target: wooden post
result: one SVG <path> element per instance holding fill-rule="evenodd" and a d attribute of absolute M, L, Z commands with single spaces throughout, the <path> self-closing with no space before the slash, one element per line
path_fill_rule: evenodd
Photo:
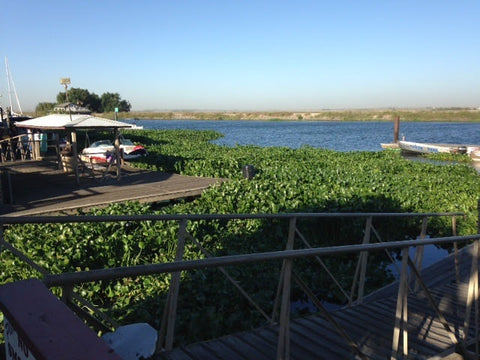
<path fill-rule="evenodd" d="M 418 246 L 416 249 L 415 257 L 414 262 L 415 265 L 419 271 L 421 270 L 423 261 L 424 253 L 424 246 Z M 420 240 L 425 239 L 426 235 L 427 235 L 428 217 L 424 216 L 426 217 L 423 217 L 422 222 L 421 233 L 418 239 Z M 418 291 L 419 287 L 419 285 L 418 281 L 414 283 L 414 292 Z M 412 274 L 412 280 L 410 281 L 415 281 L 415 279 Z"/>
<path fill-rule="evenodd" d="M 363 299 L 364 288 L 365 284 L 366 269 L 368 256 L 368 252 L 363 251 L 359 253 L 359 257 L 352 285 L 350 296 L 349 305 L 352 305 L 357 283 L 359 280 L 359 285 L 356 303 L 361 303 Z M 364 232 L 364 236 L 362 244 L 367 244 L 370 242 L 370 238 L 372 222 L 372 218 L 371 216 L 367 218 Z"/>
<path fill-rule="evenodd" d="M 469 281 L 468 286 L 467 298 L 466 305 L 466 313 L 463 332 L 463 336 L 464 344 L 468 339 L 468 335 L 469 331 L 471 314 L 472 304 L 478 304 L 478 266 L 479 244 L 478 240 L 474 242 L 473 247 L 472 261 Z M 477 305 L 473 305 L 475 306 L 475 317 L 474 322 L 476 326 L 477 320 Z"/>
<path fill-rule="evenodd" d="M 460 282 L 460 272 L 458 255 L 458 245 L 456 241 L 454 244 L 454 259 L 455 267 L 456 281 L 458 285 Z M 456 216 L 452 216 L 452 236 L 457 236 L 456 220 Z"/>
<path fill-rule="evenodd" d="M 4 231 L 4 227 L 3 223 L 0 223 L 0 255 L 3 249 L 3 245 L 2 247 L 4 240 L 3 235 Z"/>
<path fill-rule="evenodd" d="M 78 186 L 80 184 L 78 164 L 79 164 L 78 157 L 77 138 L 75 130 L 68 129 L 68 135 L 67 137 L 71 139 L 70 144 L 71 142 L 72 152 L 72 164 L 75 175 L 75 179 Z"/>
<path fill-rule="evenodd" d="M 72 300 L 73 294 L 73 286 L 69 285 L 67 285 L 62 287 L 62 293 L 61 298 L 62 302 L 63 302 L 68 305 Z"/>
<path fill-rule="evenodd" d="M 286 360 L 290 359 L 290 334 L 289 330 L 290 324 L 290 299 L 291 283 L 293 259 L 284 259 L 284 271 L 281 275 L 283 278 L 283 288 L 281 306 L 280 315 L 279 330 L 277 348 L 277 360 Z M 289 225 L 289 231 L 286 250 L 292 250 L 293 248 L 296 225 L 296 217 L 291 217 Z"/>
<path fill-rule="evenodd" d="M 54 133 L 55 147 L 55 148 L 58 164 L 58 169 L 61 170 L 63 166 L 62 165 L 62 160 L 60 146 L 60 141 L 59 143 L 60 137 L 60 135 L 58 132 Z"/>
<path fill-rule="evenodd" d="M 360 281 L 358 295 L 357 299 L 358 303 L 362 303 L 363 299 L 364 289 L 365 285 L 366 273 L 367 262 L 368 256 L 368 252 L 364 251 L 362 253 L 361 251 L 362 262 L 360 272 Z M 364 235 L 363 244 L 368 244 L 370 241 L 370 237 L 372 221 L 372 217 L 368 217 L 367 219 L 365 231 Z"/>
<path fill-rule="evenodd" d="M 399 139 L 399 135 L 400 117 L 398 116 L 396 116 L 394 120 L 394 137 L 393 141 L 394 143 L 398 143 Z"/>
<path fill-rule="evenodd" d="M 277 289 L 271 316 L 270 323 L 272 325 L 274 325 L 275 321 L 276 321 L 277 313 L 279 307 L 280 299 L 281 292 L 283 284 L 283 276 L 285 264 L 285 262 L 282 262 L 282 266 L 280 272 L 279 281 L 277 287 Z"/>
<path fill-rule="evenodd" d="M 393 334 L 392 349 L 391 360 L 396 360 L 398 356 L 400 341 L 400 336 L 403 335 L 403 355 L 408 357 L 408 334 L 406 325 L 408 320 L 407 316 L 408 312 L 407 304 L 408 294 L 408 271 L 407 273 L 408 265 L 408 258 L 409 250 L 408 247 L 402 250 L 402 267 L 399 282 L 399 287 L 396 308 L 395 325 Z"/>
<path fill-rule="evenodd" d="M 167 301 L 161 328 L 159 334 L 157 344 L 157 352 L 161 351 L 163 345 L 166 350 L 171 350 L 173 347 L 175 324 L 178 298 L 179 292 L 181 272 L 177 271 L 172 274 L 169 292 L 167 297 Z M 187 236 L 186 225 L 187 227 L 187 219 L 182 219 L 179 223 L 178 242 L 176 252 L 175 261 L 182 261 L 185 247 L 185 240 Z M 163 339 L 165 332 L 165 344 L 163 344 L 164 339 Z"/>

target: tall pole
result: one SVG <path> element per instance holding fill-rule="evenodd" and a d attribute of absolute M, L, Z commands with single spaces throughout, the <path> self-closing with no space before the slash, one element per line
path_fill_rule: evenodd
<path fill-rule="evenodd" d="M 396 116 L 394 122 L 394 143 L 398 143 L 399 139 L 399 135 L 400 117 L 398 116 Z"/>
<path fill-rule="evenodd" d="M 64 85 L 65 89 L 66 97 L 66 101 L 68 104 L 68 85 L 71 84 L 70 78 L 61 78 L 60 80 L 60 84 Z"/>
<path fill-rule="evenodd" d="M 68 85 L 66 84 L 64 85 L 65 89 L 66 97 L 66 102 L 68 103 L 69 102 L 68 99 Z"/>

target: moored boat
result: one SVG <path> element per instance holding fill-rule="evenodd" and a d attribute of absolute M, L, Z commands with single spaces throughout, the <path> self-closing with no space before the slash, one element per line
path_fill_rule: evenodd
<path fill-rule="evenodd" d="M 473 147 L 469 149 L 469 155 L 472 161 L 476 162 L 480 162 L 480 147 Z"/>
<path fill-rule="evenodd" d="M 109 140 L 101 140 L 93 143 L 87 148 L 83 149 L 82 154 L 84 158 L 89 158 L 98 162 L 108 162 L 109 157 L 114 153 L 115 148 L 113 142 Z M 128 160 L 137 158 L 148 155 L 147 150 L 143 146 L 139 145 L 135 145 L 130 139 L 126 139 L 122 137 L 120 139 L 120 149 L 123 159 Z"/>
<path fill-rule="evenodd" d="M 413 154 L 443 153 L 467 153 L 468 150 L 466 145 L 447 144 L 425 143 L 414 142 L 408 141 L 399 141 L 398 145 L 402 152 Z"/>

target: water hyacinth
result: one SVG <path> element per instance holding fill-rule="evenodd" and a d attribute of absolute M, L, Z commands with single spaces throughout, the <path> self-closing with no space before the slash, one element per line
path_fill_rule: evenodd
<path fill-rule="evenodd" d="M 277 147 L 239 146 L 229 147 L 212 144 L 221 134 L 211 131 L 167 130 L 145 131 L 128 133 L 128 137 L 148 147 L 149 156 L 133 161 L 133 165 L 141 168 L 194 176 L 222 177 L 230 180 L 206 191 L 193 201 L 160 206 L 132 203 L 91 210 L 92 214 L 202 214 L 314 212 L 465 212 L 466 217 L 458 222 L 458 235 L 476 233 L 477 203 L 480 193 L 480 178 L 474 169 L 467 165 L 440 165 L 407 161 L 396 152 L 342 152 L 306 147 L 295 149 Z M 145 222 L 129 223 L 34 225 L 9 227 L 5 233 L 5 238 L 53 273 L 174 261 L 178 222 L 162 223 Z M 176 343 L 182 344 L 260 325 L 263 320 L 216 269 L 182 273 Z M 77 291 L 122 323 L 146 321 L 158 329 L 170 279 L 168 274 L 84 285 Z M 244 221 L 202 221 L 188 223 L 188 230 L 211 254 L 224 255 L 280 250 L 284 248 L 288 224 L 277 221 L 248 220 Z M 234 277 L 267 312 L 271 310 L 280 268 L 279 262 L 229 268 Z M 309 221 L 299 221 L 299 226 L 314 246 L 321 246 L 357 243 L 361 240 L 364 223 L 351 220 Z M 343 301 L 324 274 L 312 268 L 308 260 L 294 264 L 320 297 L 329 301 Z M 418 236 L 421 222 L 412 220 L 394 224 L 387 220 L 376 225 L 386 241 Z M 0 262 L 2 283 L 38 275 L 4 250 Z M 385 259 L 372 257 L 369 269 L 368 292 L 391 279 L 385 269 Z M 346 258 L 326 260 L 346 288 L 350 286 L 356 259 Z M 429 222 L 429 236 L 451 235 L 450 219 L 439 218 Z M 197 259 L 205 256 L 193 243 L 187 242 L 185 259 Z M 253 179 L 243 178 L 242 167 L 252 165 L 256 171 Z M 295 290 L 293 296 L 300 300 L 303 295 Z"/>

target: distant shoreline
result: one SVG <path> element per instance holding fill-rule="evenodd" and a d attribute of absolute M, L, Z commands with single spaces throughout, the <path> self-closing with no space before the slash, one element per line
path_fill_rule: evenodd
<path fill-rule="evenodd" d="M 131 119 L 146 120 L 223 120 L 227 121 L 232 120 L 265 121 L 392 121 L 398 116 L 400 121 L 439 122 L 480 122 L 480 108 L 443 108 L 435 109 L 381 109 L 337 110 L 302 111 L 184 111 L 180 110 L 172 111 L 141 111 L 121 112 L 116 115 L 119 120 Z M 114 119 L 116 114 L 112 111 L 107 113 L 99 113 L 94 115 L 105 118 Z M 33 117 L 42 116 L 47 114 L 34 112 L 25 114 Z"/>
<path fill-rule="evenodd" d="M 480 122 L 480 109 L 430 109 L 408 110 L 398 110 L 329 110 L 305 112 L 274 112 L 255 112 L 229 111 L 221 112 L 199 111 L 166 111 L 162 112 L 152 111 L 135 111 L 117 114 L 119 119 L 160 120 L 236 120 L 269 121 L 392 121 L 398 116 L 401 121 L 443 121 L 466 122 Z M 113 118 L 115 114 L 113 113 L 97 114 L 103 117 Z"/>

